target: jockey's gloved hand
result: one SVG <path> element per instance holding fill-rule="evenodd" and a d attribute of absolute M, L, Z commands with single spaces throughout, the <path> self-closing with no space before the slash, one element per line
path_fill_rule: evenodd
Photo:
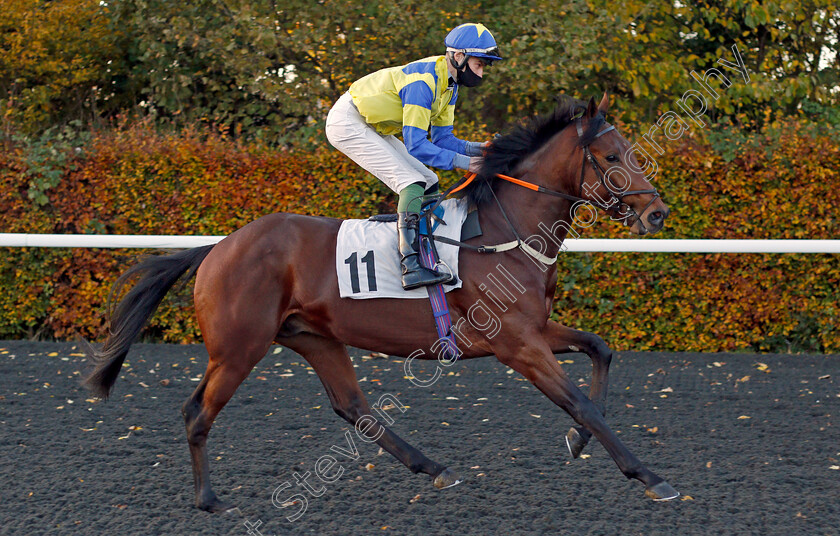
<path fill-rule="evenodd" d="M 479 173 L 478 172 L 483 164 L 483 157 L 479 156 L 470 157 L 470 161 L 468 171 L 475 173 Z"/>

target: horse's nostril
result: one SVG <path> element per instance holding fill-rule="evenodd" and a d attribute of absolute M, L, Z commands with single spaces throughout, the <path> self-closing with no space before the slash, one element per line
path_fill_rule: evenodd
<path fill-rule="evenodd" d="M 648 218 L 649 223 L 656 225 L 658 225 L 662 223 L 664 219 L 664 217 L 663 213 L 659 211 L 654 211 L 656 212 L 651 213 Z"/>

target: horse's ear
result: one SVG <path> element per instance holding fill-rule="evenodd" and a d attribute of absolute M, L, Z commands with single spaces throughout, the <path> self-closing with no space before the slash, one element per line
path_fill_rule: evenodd
<path fill-rule="evenodd" d="M 590 99 L 588 103 L 586 113 L 585 115 L 588 117 L 593 117 L 597 114 L 598 110 L 595 101 L 594 97 L 590 97 Z"/>
<path fill-rule="evenodd" d="M 604 94 L 598 106 L 598 111 L 606 115 L 609 105 L 609 95 L 607 90 L 605 90 Z"/>

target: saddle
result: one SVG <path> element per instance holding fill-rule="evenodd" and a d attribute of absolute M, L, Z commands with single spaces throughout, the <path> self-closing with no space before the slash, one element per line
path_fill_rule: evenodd
<path fill-rule="evenodd" d="M 427 292 L 423 287 L 407 291 L 402 288 L 400 262 L 396 245 L 397 241 L 396 214 L 384 214 L 365 219 L 353 219 L 343 221 L 338 233 L 335 255 L 335 263 L 341 297 L 356 299 L 389 298 L 427 298 Z M 477 212 L 466 200 L 448 199 L 439 204 L 434 215 L 420 220 L 420 230 L 421 242 L 430 245 L 432 258 L 427 260 L 444 271 L 458 276 L 458 261 L 460 248 L 452 244 L 440 242 L 436 245 L 427 238 L 433 233 L 439 240 L 463 241 L 481 234 Z M 456 277 L 452 284 L 447 284 L 444 288 L 446 292 L 462 287 L 462 281 Z"/>

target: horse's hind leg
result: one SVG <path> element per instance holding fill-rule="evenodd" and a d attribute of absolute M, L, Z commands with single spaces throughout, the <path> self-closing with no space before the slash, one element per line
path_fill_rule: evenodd
<path fill-rule="evenodd" d="M 207 436 L 216 417 L 254 366 L 266 353 L 271 342 L 270 335 L 261 343 L 244 344 L 234 340 L 223 348 L 208 341 L 207 345 L 210 356 L 207 371 L 198 386 L 182 408 L 192 461 L 192 466 L 195 484 L 195 503 L 198 508 L 212 512 L 222 512 L 230 510 L 233 506 L 218 499 L 211 487 L 209 472 L 209 462 L 206 448 Z"/>
<path fill-rule="evenodd" d="M 372 415 L 371 410 L 358 384 L 352 364 L 344 344 L 308 333 L 277 341 L 302 355 L 312 366 L 324 385 L 332 405 L 337 414 L 356 427 L 371 439 L 405 465 L 414 473 L 422 472 L 431 476 L 436 487 L 441 489 L 460 483 L 454 472 L 429 459 L 382 424 Z M 363 417 L 365 421 L 358 423 Z"/>
<path fill-rule="evenodd" d="M 608 389 L 608 382 L 609 368 L 612 358 L 612 351 L 602 339 L 596 335 L 588 332 L 576 330 L 549 320 L 543 333 L 554 354 L 582 351 L 591 358 L 593 369 L 589 398 L 602 414 L 606 416 L 606 401 Z M 573 457 L 577 459 L 592 437 L 592 433 L 583 426 L 571 427 L 566 436 L 566 445 Z"/>

